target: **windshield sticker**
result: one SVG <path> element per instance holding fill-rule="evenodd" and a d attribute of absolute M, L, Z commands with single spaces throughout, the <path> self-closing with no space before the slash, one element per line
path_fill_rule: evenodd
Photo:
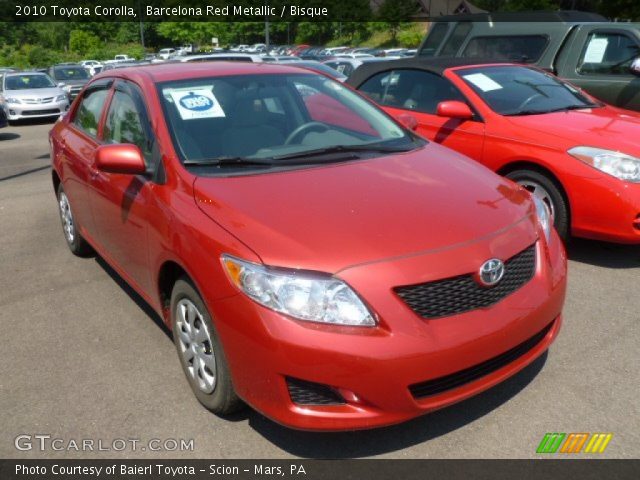
<path fill-rule="evenodd" d="M 206 118 L 215 118 L 226 117 L 225 113 L 219 103 L 210 89 L 198 88 L 194 89 L 190 89 L 172 90 L 168 92 L 177 108 L 181 118 L 184 120 L 188 120 Z"/>
<path fill-rule="evenodd" d="M 583 63 L 602 63 L 608 44 L 608 38 L 594 38 L 589 42 L 584 58 Z"/>
<path fill-rule="evenodd" d="M 463 75 L 464 79 L 472 83 L 484 92 L 502 89 L 503 87 L 499 84 L 484 74 L 482 73 Z"/>

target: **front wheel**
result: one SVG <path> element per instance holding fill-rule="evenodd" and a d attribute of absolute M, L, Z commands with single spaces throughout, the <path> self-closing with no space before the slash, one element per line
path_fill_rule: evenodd
<path fill-rule="evenodd" d="M 92 248 L 80 234 L 72 212 L 71 205 L 62 185 L 61 183 L 58 187 L 57 193 L 59 212 L 66 242 L 71 252 L 75 255 L 83 257 L 91 255 L 93 252 Z"/>
<path fill-rule="evenodd" d="M 210 316 L 200 295 L 185 277 L 177 281 L 173 289 L 171 299 L 171 317 L 174 341 L 182 367 L 193 392 L 202 405 L 216 414 L 224 415 L 232 413 L 242 408 L 243 404 L 236 394 L 232 384 L 230 372 L 220 341 L 214 328 Z"/>
<path fill-rule="evenodd" d="M 569 235 L 569 212 L 567 204 L 564 197 L 555 181 L 543 174 L 532 170 L 517 170 L 507 174 L 506 177 L 514 181 L 526 189 L 545 203 L 548 207 L 552 217 L 555 228 L 562 239 L 566 241 Z"/>

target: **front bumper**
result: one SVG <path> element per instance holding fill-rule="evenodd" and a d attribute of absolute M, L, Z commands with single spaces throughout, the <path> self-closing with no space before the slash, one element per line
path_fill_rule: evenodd
<path fill-rule="evenodd" d="M 487 259 L 487 242 L 448 251 L 348 269 L 338 275 L 353 286 L 370 304 L 381 320 L 377 328 L 338 327 L 295 321 L 258 305 L 241 294 L 215 302 L 210 306 L 227 355 L 236 392 L 250 405 L 277 422 L 293 428 L 308 430 L 340 430 L 373 428 L 401 422 L 441 408 L 477 394 L 515 374 L 542 354 L 556 337 L 561 325 L 561 314 L 566 288 L 566 255 L 555 231 L 549 248 L 543 240 L 536 243 L 538 258 L 535 275 L 526 285 L 494 305 L 450 317 L 428 320 L 419 317 L 389 289 L 388 278 L 414 274 L 411 269 L 424 270 L 426 265 L 432 265 L 435 272 L 455 258 L 474 257 L 474 252 Z M 511 350 L 543 331 L 524 352 L 481 377 L 434 395 L 419 398 L 411 393 L 410 386 L 464 371 Z M 293 403 L 287 385 L 287 377 L 329 386 L 346 400 L 338 405 L 302 405 Z M 499 236 L 492 245 L 503 245 L 511 239 L 508 234 Z M 384 282 L 371 282 L 371 278 L 385 278 Z"/>
<path fill-rule="evenodd" d="M 68 110 L 69 106 L 69 101 L 66 99 L 58 102 L 54 102 L 37 104 L 4 104 L 3 107 L 8 120 L 11 121 L 22 120 L 30 118 L 40 118 L 60 116 Z"/>
<path fill-rule="evenodd" d="M 628 244 L 640 244 L 640 184 L 623 181 L 603 173 L 589 171 L 589 175 L 582 175 L 571 181 L 572 186 L 571 196 L 572 232 L 575 236 L 604 241 Z"/>

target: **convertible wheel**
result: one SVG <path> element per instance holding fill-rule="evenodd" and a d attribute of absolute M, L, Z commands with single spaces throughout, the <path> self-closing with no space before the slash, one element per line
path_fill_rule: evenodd
<path fill-rule="evenodd" d="M 68 246 L 73 254 L 82 257 L 91 255 L 93 252 L 92 248 L 80 234 L 73 216 L 71 205 L 62 185 L 60 184 L 57 192 L 59 211 L 65 238 Z"/>
<path fill-rule="evenodd" d="M 567 204 L 560 190 L 555 181 L 543 174 L 532 170 L 517 170 L 505 175 L 509 178 L 522 186 L 545 203 L 549 208 L 556 229 L 558 233 L 563 240 L 568 240 L 569 226 L 569 213 Z"/>
<path fill-rule="evenodd" d="M 171 316 L 174 342 L 180 359 L 183 370 L 195 395 L 202 405 L 217 414 L 230 414 L 242 408 L 243 403 L 235 393 L 226 359 L 209 314 L 199 294 L 185 277 L 177 281 L 173 289 L 171 300 Z"/>

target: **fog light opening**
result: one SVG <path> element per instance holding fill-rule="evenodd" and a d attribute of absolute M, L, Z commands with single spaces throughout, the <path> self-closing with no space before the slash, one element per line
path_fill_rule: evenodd
<path fill-rule="evenodd" d="M 638 230 L 640 230 L 640 214 L 638 214 L 636 218 L 632 223 L 634 228 Z"/>

